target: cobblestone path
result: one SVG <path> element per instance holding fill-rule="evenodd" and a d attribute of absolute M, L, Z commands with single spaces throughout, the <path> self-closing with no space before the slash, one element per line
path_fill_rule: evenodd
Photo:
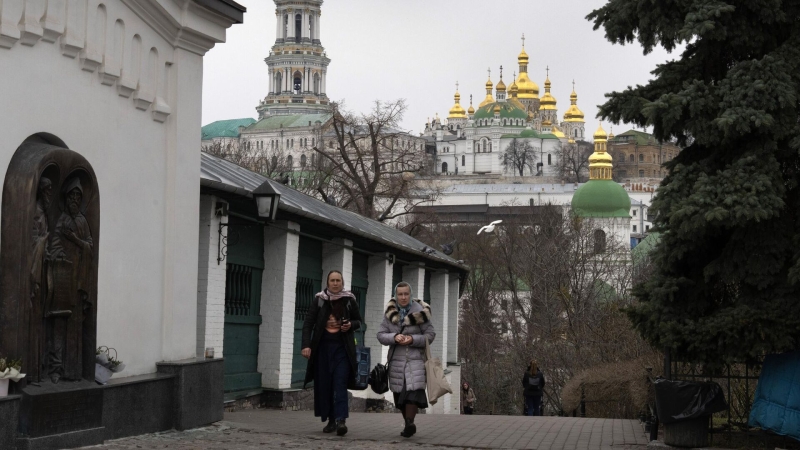
<path fill-rule="evenodd" d="M 352 413 L 348 421 L 349 432 L 344 438 L 321 433 L 324 424 L 310 412 L 263 410 L 250 410 L 225 414 L 225 421 L 210 426 L 182 432 L 172 431 L 108 441 L 103 445 L 86 448 L 114 450 L 143 449 L 198 450 L 216 449 L 235 450 L 260 449 L 390 449 L 395 450 L 514 449 L 563 450 L 640 450 L 646 449 L 647 439 L 638 421 L 609 419 L 497 416 L 418 415 L 416 422 L 418 429 L 417 435 L 407 440 L 399 436 L 403 421 L 398 414 L 380 414 Z"/>

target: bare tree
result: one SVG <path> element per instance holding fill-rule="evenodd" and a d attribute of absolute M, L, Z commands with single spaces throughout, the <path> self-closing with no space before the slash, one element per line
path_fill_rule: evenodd
<path fill-rule="evenodd" d="M 242 167 L 265 176 L 272 179 L 281 180 L 285 178 L 291 169 L 288 165 L 284 152 L 280 149 L 261 149 L 257 148 L 249 142 L 231 138 L 224 140 L 216 140 L 211 143 L 202 146 L 202 151 L 234 163 Z"/>
<path fill-rule="evenodd" d="M 501 152 L 499 156 L 503 167 L 505 171 L 511 170 L 519 173 L 520 176 L 524 176 L 524 171 L 527 167 L 531 173 L 534 171 L 534 165 L 536 157 L 534 148 L 527 140 L 521 139 L 513 138 L 504 152 Z"/>
<path fill-rule="evenodd" d="M 333 197 L 338 205 L 381 222 L 410 214 L 416 205 L 428 200 L 436 191 L 432 186 L 422 185 L 429 182 L 420 180 L 416 175 L 424 173 L 426 160 L 424 146 L 414 144 L 408 139 L 409 135 L 398 128 L 407 109 L 405 100 L 400 99 L 390 102 L 376 101 L 368 113 L 357 113 L 347 110 L 342 102 L 332 104 L 332 120 L 328 129 L 317 142 L 321 143 L 315 148 L 325 175 L 317 178 L 314 191 L 326 201 Z"/>
<path fill-rule="evenodd" d="M 472 384 L 479 399 L 476 408 L 480 413 L 521 414 L 523 401 L 521 379 L 528 362 L 533 358 L 538 361 L 548 380 L 543 400 L 549 413 L 563 412 L 561 389 L 575 374 L 604 363 L 633 360 L 653 351 L 633 329 L 623 310 L 633 301 L 627 292 L 635 272 L 630 262 L 629 244 L 605 233 L 601 223 L 565 214 L 561 206 L 516 206 L 514 215 L 504 216 L 502 225 L 492 234 L 475 236 L 476 226 L 458 226 L 445 224 L 419 237 L 426 242 L 459 241 L 453 257 L 464 260 L 472 269 L 463 294 L 459 330 L 459 355 L 466 363 L 462 368 L 462 378 Z"/>
<path fill-rule="evenodd" d="M 556 152 L 557 156 L 557 170 L 560 178 L 567 182 L 583 182 L 587 180 L 589 172 L 588 167 L 588 158 L 593 152 L 593 147 L 591 143 L 583 141 L 576 141 L 561 145 Z"/>

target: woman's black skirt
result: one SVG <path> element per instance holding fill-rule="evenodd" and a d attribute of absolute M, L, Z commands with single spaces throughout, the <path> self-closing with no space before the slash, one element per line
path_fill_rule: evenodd
<path fill-rule="evenodd" d="M 427 395 L 426 397 L 425 389 L 410 390 L 406 390 L 405 379 L 403 389 L 400 393 L 393 393 L 394 399 L 395 407 L 399 408 L 407 404 L 414 404 L 421 408 L 428 408 Z"/>

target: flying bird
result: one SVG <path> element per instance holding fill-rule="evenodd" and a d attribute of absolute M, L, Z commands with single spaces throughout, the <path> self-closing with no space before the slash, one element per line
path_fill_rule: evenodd
<path fill-rule="evenodd" d="M 494 230 L 496 225 L 502 223 L 502 220 L 497 220 L 492 222 L 488 225 L 481 227 L 477 233 L 478 235 L 485 231 L 487 233 L 492 233 Z"/>
<path fill-rule="evenodd" d="M 456 239 L 451 242 L 446 244 L 440 244 L 442 251 L 445 255 L 450 255 L 453 253 L 455 244 L 456 244 Z"/>

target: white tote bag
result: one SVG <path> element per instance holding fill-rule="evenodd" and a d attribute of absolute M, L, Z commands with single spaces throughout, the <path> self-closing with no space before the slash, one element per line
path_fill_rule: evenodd
<path fill-rule="evenodd" d="M 427 386 L 427 394 L 429 403 L 433 405 L 437 403 L 438 399 L 448 393 L 452 395 L 453 391 L 445 376 L 442 364 L 439 358 L 432 358 L 431 355 L 429 343 L 426 337 L 425 358 L 425 366 Z"/>

